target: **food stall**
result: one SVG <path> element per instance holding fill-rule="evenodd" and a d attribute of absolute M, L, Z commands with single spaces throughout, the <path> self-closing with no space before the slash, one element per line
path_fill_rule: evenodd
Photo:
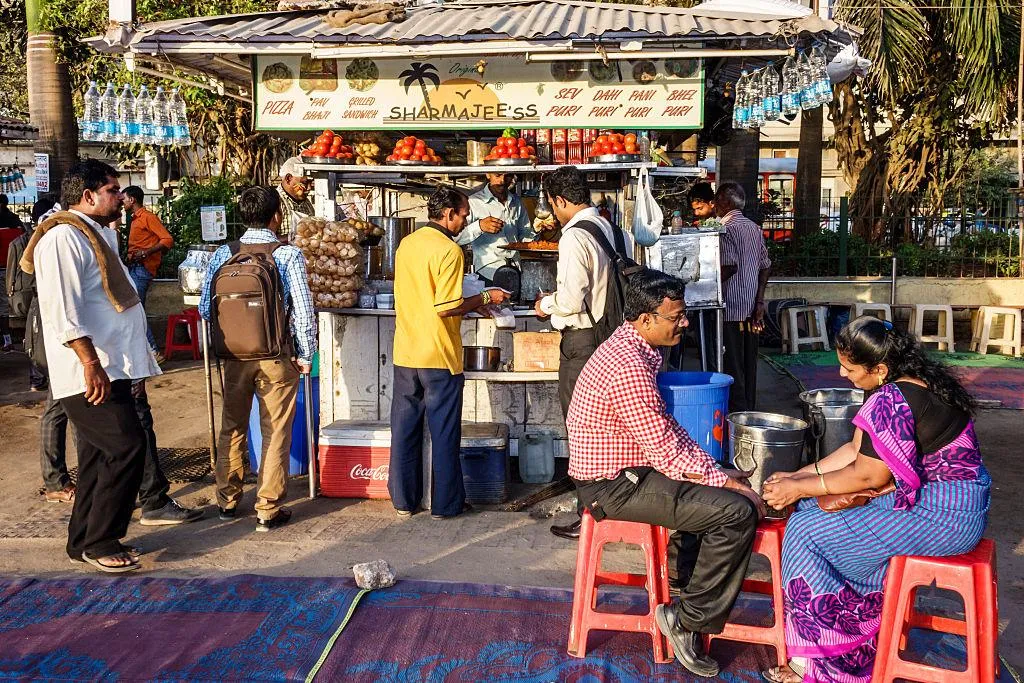
<path fill-rule="evenodd" d="M 657 137 L 670 131 L 699 131 L 714 122 L 704 121 L 706 89 L 728 91 L 742 67 L 787 57 L 806 44 L 846 35 L 838 25 L 786 0 L 753 2 L 740 12 L 727 0 L 712 0 L 690 9 L 550 0 L 460 0 L 378 4 L 374 13 L 336 3 L 317 9 L 177 20 L 137 26 L 125 21 L 89 43 L 98 50 L 123 53 L 130 65 L 209 86 L 223 94 L 252 101 L 255 127 L 267 131 L 307 132 L 312 141 L 303 151 L 305 173 L 314 179 L 316 214 L 323 221 L 302 236 L 311 270 L 318 278 L 321 424 L 339 420 L 388 421 L 391 396 L 391 350 L 395 324 L 390 279 L 399 238 L 425 222 L 424 196 L 441 183 L 470 189 L 490 166 L 516 173 L 518 191 L 536 222 L 542 174 L 571 163 L 586 173 L 595 200 L 619 226 L 629 227 L 640 174 L 701 177 L 700 167 L 662 166 L 655 162 Z M 469 316 L 462 322 L 464 344 L 499 347 L 504 367 L 467 373 L 463 420 L 507 425 L 511 456 L 530 435 L 554 437 L 559 455 L 566 455 L 564 426 L 557 398 L 557 371 L 549 367 L 530 372 L 527 360 L 515 357 L 517 332 L 543 332 L 548 324 L 533 317 L 531 297 L 552 278 L 557 250 L 509 245 L 520 256 L 522 293 L 510 327 L 499 328 L 494 320 Z M 637 248 L 636 259 L 686 277 L 689 308 L 715 312 L 720 364 L 722 302 L 716 230 L 667 236 L 650 248 Z M 324 233 L 355 227 L 365 222 L 358 251 L 324 253 Z M 349 271 L 362 258 L 361 273 Z"/>

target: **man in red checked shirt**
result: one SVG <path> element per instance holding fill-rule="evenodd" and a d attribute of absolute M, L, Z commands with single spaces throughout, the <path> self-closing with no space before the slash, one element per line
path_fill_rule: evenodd
<path fill-rule="evenodd" d="M 657 387 L 657 374 L 663 359 L 657 348 L 676 346 L 686 325 L 683 281 L 649 268 L 630 278 L 625 301 L 625 322 L 596 350 L 579 377 L 568 412 L 567 425 L 570 451 L 569 474 L 574 480 L 581 503 L 599 521 L 605 518 L 661 525 L 675 531 L 672 542 L 678 548 L 683 538 L 696 536 L 699 548 L 689 579 L 681 588 L 678 601 L 657 607 L 656 615 L 659 628 L 671 640 L 678 662 L 697 676 L 714 677 L 720 671 L 717 663 L 702 653 L 702 633 L 721 633 L 745 577 L 758 520 L 765 515 L 764 503 L 750 487 L 740 481 L 743 473 L 723 470 L 701 449 L 668 413 Z"/>

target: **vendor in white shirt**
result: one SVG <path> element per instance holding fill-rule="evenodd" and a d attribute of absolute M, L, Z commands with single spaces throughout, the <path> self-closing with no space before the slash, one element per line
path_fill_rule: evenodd
<path fill-rule="evenodd" d="M 506 258 L 519 259 L 516 252 L 499 248 L 501 245 L 529 240 L 534 236 L 528 216 L 519 197 L 509 190 L 514 181 L 514 174 L 497 172 L 486 174 L 487 184 L 469 197 L 470 209 L 470 221 L 455 241 L 462 246 L 472 245 L 474 271 L 487 281 L 491 281 L 496 270 L 506 264 Z"/>

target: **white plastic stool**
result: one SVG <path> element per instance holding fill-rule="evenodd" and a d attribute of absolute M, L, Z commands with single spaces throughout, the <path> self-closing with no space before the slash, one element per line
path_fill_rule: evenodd
<path fill-rule="evenodd" d="M 878 303 L 855 303 L 853 306 L 853 319 L 869 314 L 882 320 L 893 322 L 893 317 L 890 304 Z"/>
<path fill-rule="evenodd" d="M 981 306 L 978 311 L 974 321 L 971 344 L 971 350 L 983 355 L 987 355 L 989 346 L 1000 346 L 1002 354 L 1017 356 L 1021 355 L 1021 310 L 1014 308 L 986 306 Z M 992 325 L 997 317 L 1002 317 L 1003 329 L 1001 337 L 993 338 L 991 334 Z"/>
<path fill-rule="evenodd" d="M 799 306 L 784 309 L 781 324 L 784 349 L 788 349 L 790 355 L 798 354 L 800 345 L 812 345 L 820 343 L 825 351 L 830 349 L 827 333 L 826 317 L 827 307 L 823 306 Z M 800 336 L 799 327 L 799 318 L 803 314 L 807 329 L 807 336 Z"/>
<path fill-rule="evenodd" d="M 945 305 L 915 304 L 911 315 L 910 328 L 921 343 L 936 343 L 940 351 L 954 352 L 953 312 L 951 306 Z M 931 312 L 937 313 L 937 332 L 933 335 L 925 335 L 923 330 L 925 314 Z"/>

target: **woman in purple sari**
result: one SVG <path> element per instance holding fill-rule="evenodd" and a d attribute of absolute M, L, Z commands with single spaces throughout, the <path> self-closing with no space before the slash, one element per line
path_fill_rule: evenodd
<path fill-rule="evenodd" d="M 853 422 L 856 428 L 853 440 L 825 458 L 795 473 L 772 475 L 764 484 L 763 497 L 778 510 L 799 501 L 785 531 L 782 564 L 785 593 L 786 642 L 791 664 L 762 673 L 772 683 L 818 682 L 869 683 L 876 650 L 885 579 L 889 560 L 896 555 L 948 556 L 968 552 L 979 542 L 986 524 L 989 502 L 990 478 L 982 462 L 972 420 L 975 402 L 946 368 L 928 355 L 914 338 L 895 330 L 891 323 L 863 316 L 846 325 L 835 340 L 843 376 L 870 394 Z M 865 505 L 830 513 L 822 511 L 814 498 L 821 495 L 848 493 L 885 486 L 894 482 L 896 491 L 873 499 Z"/>

